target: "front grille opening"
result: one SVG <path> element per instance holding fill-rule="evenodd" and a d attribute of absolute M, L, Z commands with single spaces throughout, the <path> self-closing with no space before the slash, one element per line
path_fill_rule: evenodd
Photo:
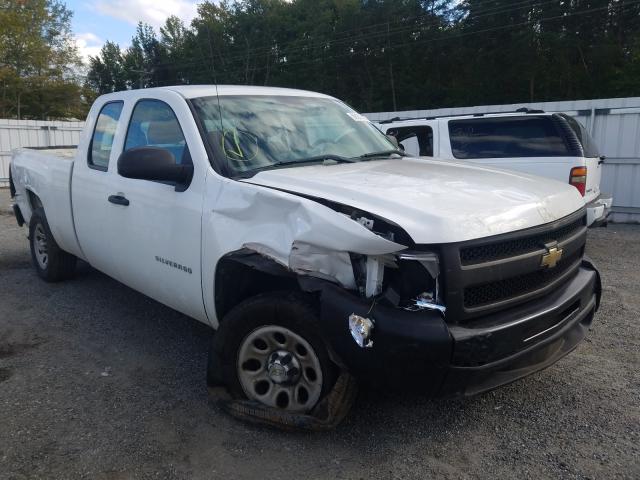
<path fill-rule="evenodd" d="M 464 304 L 465 308 L 476 308 L 521 296 L 538 290 L 553 282 L 573 267 L 583 254 L 581 249 L 575 253 L 560 261 L 555 268 L 539 270 L 518 276 L 484 284 L 468 287 L 464 289 Z"/>
<path fill-rule="evenodd" d="M 580 229 L 585 227 L 585 217 L 582 217 L 570 223 L 557 229 L 548 231 L 532 236 L 485 245 L 472 246 L 460 249 L 460 257 L 462 265 L 471 265 L 513 257 L 538 250 L 548 243 L 554 241 L 560 242 L 576 234 Z"/>

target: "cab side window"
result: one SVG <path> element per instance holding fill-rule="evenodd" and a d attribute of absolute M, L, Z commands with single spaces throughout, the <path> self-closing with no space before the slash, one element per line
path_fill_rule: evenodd
<path fill-rule="evenodd" d="M 136 104 L 132 113 L 125 142 L 124 151 L 138 147 L 150 146 L 162 148 L 172 153 L 177 164 L 192 164 L 184 136 L 176 116 L 170 106 L 160 100 L 141 100 Z"/>
<path fill-rule="evenodd" d="M 404 149 L 406 153 L 415 156 L 433 156 L 433 133 L 431 127 L 427 126 L 410 126 L 408 127 L 398 127 L 387 130 L 387 134 L 395 136 L 399 143 Z"/>
<path fill-rule="evenodd" d="M 115 133 L 118 122 L 123 106 L 123 102 L 110 102 L 103 106 L 98 116 L 91 141 L 91 146 L 88 158 L 88 163 L 91 168 L 105 171 L 107 170 Z"/>

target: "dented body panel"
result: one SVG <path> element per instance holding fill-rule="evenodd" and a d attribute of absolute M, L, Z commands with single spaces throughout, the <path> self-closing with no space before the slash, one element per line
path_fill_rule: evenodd
<path fill-rule="evenodd" d="M 353 271 L 348 253 L 355 252 L 365 255 L 379 255 L 404 250 L 406 246 L 384 239 L 348 217 L 314 201 L 274 189 L 226 179 L 221 181 L 214 173 L 210 173 L 210 179 L 207 183 L 214 190 L 221 182 L 221 190 L 217 196 L 214 191 L 205 196 L 203 219 L 203 245 L 208 245 L 203 250 L 203 264 L 212 266 L 203 272 L 203 291 L 214 292 L 215 267 L 222 258 L 229 253 L 245 248 L 256 252 L 301 275 L 310 275 L 335 281 L 345 288 L 354 289 Z M 215 328 L 218 322 L 213 295 L 205 295 L 204 300 L 210 321 Z"/>

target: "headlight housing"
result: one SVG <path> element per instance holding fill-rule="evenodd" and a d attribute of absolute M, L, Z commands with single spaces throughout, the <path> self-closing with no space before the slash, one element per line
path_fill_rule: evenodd
<path fill-rule="evenodd" d="M 404 250 L 393 255 L 369 256 L 351 254 L 351 261 L 353 266 L 356 285 L 363 296 L 376 298 L 388 305 L 413 311 L 425 309 L 437 310 L 444 313 L 446 309 L 443 304 L 440 283 L 440 263 L 438 253 L 431 251 Z"/>

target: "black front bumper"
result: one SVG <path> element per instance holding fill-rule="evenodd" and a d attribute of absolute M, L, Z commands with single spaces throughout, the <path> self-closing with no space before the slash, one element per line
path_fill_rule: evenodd
<path fill-rule="evenodd" d="M 574 349 L 585 336 L 599 303 L 601 290 L 599 274 L 590 261 L 585 259 L 574 277 L 550 294 L 522 305 L 462 323 L 452 318 L 445 318 L 437 311 L 410 312 L 400 309 L 371 304 L 336 286 L 324 286 L 321 297 L 321 314 L 325 340 L 330 347 L 335 361 L 360 379 L 374 386 L 416 390 L 432 395 L 450 394 L 471 395 L 503 385 L 547 367 Z M 353 313 L 372 319 L 375 323 L 372 348 L 361 348 L 354 341 L 348 328 L 348 316 Z"/>

